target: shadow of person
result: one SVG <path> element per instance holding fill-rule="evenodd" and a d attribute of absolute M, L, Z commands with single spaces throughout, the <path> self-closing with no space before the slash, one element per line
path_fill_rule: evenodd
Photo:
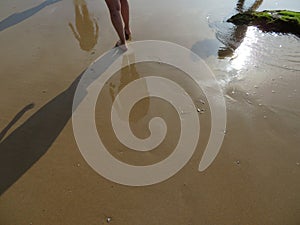
<path fill-rule="evenodd" d="M 27 19 L 35 14 L 47 6 L 55 3 L 60 1 L 62 0 L 47 0 L 37 6 L 34 7 L 19 13 L 16 13 L 11 15 L 0 22 L 0 31 L 2 31 L 23 21 Z"/>
<path fill-rule="evenodd" d="M 28 111 L 33 108 L 34 108 L 34 104 L 32 103 L 30 104 L 29 104 L 23 108 L 20 112 L 18 112 L 11 122 L 0 132 L 0 141 L 4 138 L 6 134 L 13 125 Z"/>
<path fill-rule="evenodd" d="M 73 107 L 74 111 L 86 95 L 81 91 L 81 95 L 76 102 L 73 102 L 75 91 L 84 72 L 78 76 L 68 88 L 50 101 L 41 108 L 3 140 L 0 144 L 0 195 L 3 193 L 29 169 L 34 163 L 38 161 L 40 157 L 44 155 L 56 139 L 63 129 L 68 121 L 71 117 L 73 112 L 72 108 Z M 97 62 L 100 68 L 95 75 L 88 80 L 84 85 L 86 88 L 102 74 L 123 52 L 117 49 L 109 52 Z M 27 106 L 23 111 L 30 107 Z"/>
<path fill-rule="evenodd" d="M 73 1 L 75 9 L 76 30 L 71 22 L 70 24 L 69 22 L 69 27 L 70 27 L 75 37 L 78 41 L 81 49 L 85 51 L 89 51 L 93 49 L 93 47 L 97 44 L 98 38 L 99 29 L 98 24 L 95 18 L 91 18 L 91 17 L 88 10 L 86 2 L 83 0 L 75 0 Z"/>
<path fill-rule="evenodd" d="M 219 48 L 218 53 L 219 58 L 231 57 L 236 49 L 240 46 L 244 39 L 245 38 L 248 26 L 246 25 L 237 25 L 232 28 L 227 34 L 224 35 L 218 31 L 216 35 L 217 39 L 225 45 L 225 47 L 223 47 Z M 261 4 L 262 4 L 263 0 L 255 0 L 255 2 L 246 10 L 244 9 L 245 1 L 246 0 L 239 0 L 237 3 L 236 10 L 240 13 L 246 11 L 254 11 L 258 9 Z"/>

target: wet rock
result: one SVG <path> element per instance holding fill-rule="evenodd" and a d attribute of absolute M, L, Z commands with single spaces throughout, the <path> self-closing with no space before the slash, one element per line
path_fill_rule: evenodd
<path fill-rule="evenodd" d="M 236 25 L 242 25 L 255 26 L 264 31 L 270 32 L 289 33 L 296 34 L 294 35 L 300 36 L 300 12 L 291 11 L 285 10 L 266 10 L 258 12 L 252 11 L 248 11 L 241 13 L 236 14 L 226 21 L 232 23 Z"/>

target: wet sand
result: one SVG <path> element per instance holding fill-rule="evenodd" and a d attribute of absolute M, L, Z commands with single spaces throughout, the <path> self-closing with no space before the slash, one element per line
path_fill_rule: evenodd
<path fill-rule="evenodd" d="M 216 1 L 171 1 L 156 1 L 149 3 L 131 0 L 133 40 L 143 40 L 154 39 L 174 42 L 191 49 L 205 60 L 215 74 L 223 89 L 226 99 L 228 120 L 225 138 L 220 152 L 211 166 L 203 172 L 198 172 L 198 165 L 206 145 L 211 127 L 209 110 L 205 97 L 192 81 L 184 78 L 184 73 L 167 65 L 155 63 L 142 63 L 127 67 L 115 74 L 102 90 L 96 109 L 97 132 L 102 135 L 103 142 L 112 149 L 111 154 L 122 161 L 138 165 L 147 165 L 161 160 L 171 153 L 179 134 L 175 132 L 169 133 L 161 146 L 149 153 L 143 154 L 131 151 L 116 140 L 108 120 L 109 110 L 116 95 L 123 87 L 134 79 L 155 74 L 163 74 L 181 84 L 194 100 L 196 105 L 205 109 L 205 113 L 200 115 L 201 131 L 200 140 L 194 155 L 187 165 L 176 175 L 164 182 L 146 187 L 129 187 L 114 183 L 97 174 L 84 160 L 77 147 L 72 128 L 72 103 L 76 86 L 83 71 L 96 59 L 113 46 L 117 38 L 111 25 L 104 1 L 86 0 L 87 9 L 81 1 L 60 1 L 46 6 L 40 5 L 43 1 L 32 0 L 20 2 L 3 0 L 0 9 L 0 22 L 14 13 L 19 13 L 3 25 L 0 34 L 0 62 L 1 69 L 0 96 L 0 176 L 0 225 L 51 224 L 107 224 L 107 218 L 111 218 L 110 224 L 170 224 L 174 225 L 191 224 L 281 224 L 296 225 L 300 223 L 300 103 L 300 64 L 299 39 L 289 35 L 264 34 L 255 28 L 235 30 L 222 22 L 234 12 L 236 2 L 222 6 Z M 133 132 L 140 138 L 149 136 L 149 130 L 145 129 L 150 119 L 158 115 L 163 117 L 171 130 L 178 131 L 179 127 L 178 116 L 172 107 L 160 99 L 150 98 L 139 102 L 133 110 L 130 119 Z M 285 8 L 300 11 L 300 6 L 295 0 L 276 4 L 272 1 L 264 1 L 259 9 Z M 229 51 L 221 51 L 229 47 L 233 51 L 231 56 L 225 55 Z M 202 106 L 197 99 L 203 99 L 206 103 Z"/>

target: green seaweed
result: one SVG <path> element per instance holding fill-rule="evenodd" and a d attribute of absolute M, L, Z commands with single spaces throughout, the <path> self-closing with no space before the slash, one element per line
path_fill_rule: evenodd
<path fill-rule="evenodd" d="M 283 11 L 279 11 L 278 13 L 281 17 L 280 18 L 285 21 L 288 22 L 288 21 L 297 22 L 299 26 L 300 24 L 300 12 L 286 11 L 288 10 L 281 10 Z"/>
<path fill-rule="evenodd" d="M 239 13 L 231 17 L 228 21 L 237 25 L 252 25 L 256 26 L 265 31 L 272 31 L 286 33 L 291 33 L 295 34 L 299 36 L 300 34 L 300 12 L 297 12 L 285 10 L 267 10 L 259 12 L 252 11 L 248 11 L 241 13 Z"/>

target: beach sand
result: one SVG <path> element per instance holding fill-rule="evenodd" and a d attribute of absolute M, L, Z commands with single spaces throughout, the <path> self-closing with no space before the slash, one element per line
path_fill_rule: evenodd
<path fill-rule="evenodd" d="M 223 19 L 233 11 L 236 2 L 220 7 L 216 1 L 205 8 L 207 2 L 187 1 L 156 1 L 149 3 L 142 1 L 130 1 L 133 40 L 161 40 L 174 42 L 192 50 L 205 60 L 222 86 L 227 106 L 227 128 L 223 144 L 217 158 L 207 170 L 199 173 L 198 166 L 210 134 L 210 110 L 205 97 L 191 80 L 185 79 L 186 73 L 167 65 L 152 62 L 135 64 L 116 73 L 105 86 L 98 99 L 95 116 L 98 131 L 106 145 L 110 147 L 112 155 L 122 161 L 136 165 L 148 165 L 162 160 L 171 153 L 178 140 L 180 125 L 176 111 L 164 101 L 156 98 L 147 98 L 139 102 L 133 110 L 130 119 L 133 131 L 140 139 L 149 136 L 148 123 L 153 116 L 162 116 L 172 131 L 158 148 L 148 153 L 137 153 L 126 148 L 115 137 L 109 119 L 111 105 L 118 92 L 132 80 L 154 74 L 163 74 L 181 84 L 192 97 L 198 107 L 203 107 L 206 111 L 200 115 L 201 131 L 199 142 L 194 155 L 185 167 L 168 180 L 154 185 L 142 187 L 130 187 L 111 182 L 98 174 L 86 163 L 77 146 L 72 129 L 72 106 L 75 90 L 82 73 L 96 59 L 114 46 L 117 37 L 112 27 L 104 0 L 74 1 L 63 0 L 46 6 L 38 6 L 44 1 L 32 0 L 27 1 L 3 0 L 0 9 L 0 21 L 13 15 L 12 19 L 2 24 L 0 35 L 0 65 L 1 71 L 0 94 L 0 139 L 0 168 L 1 172 L 0 225 L 27 225 L 31 224 L 54 225 L 95 225 L 99 224 L 146 225 L 252 224 L 279 224 L 296 225 L 300 223 L 300 82 L 299 39 L 290 35 L 285 36 L 261 33 L 256 28 L 249 28 L 235 52 L 237 56 L 226 58 L 218 57 L 218 49 L 227 47 L 216 39 L 217 25 L 209 22 L 218 18 L 213 13 L 215 9 Z M 277 7 L 267 0 L 262 7 Z M 298 10 L 293 3 L 289 1 L 291 9 Z M 200 98 L 206 103 L 196 103 Z"/>

